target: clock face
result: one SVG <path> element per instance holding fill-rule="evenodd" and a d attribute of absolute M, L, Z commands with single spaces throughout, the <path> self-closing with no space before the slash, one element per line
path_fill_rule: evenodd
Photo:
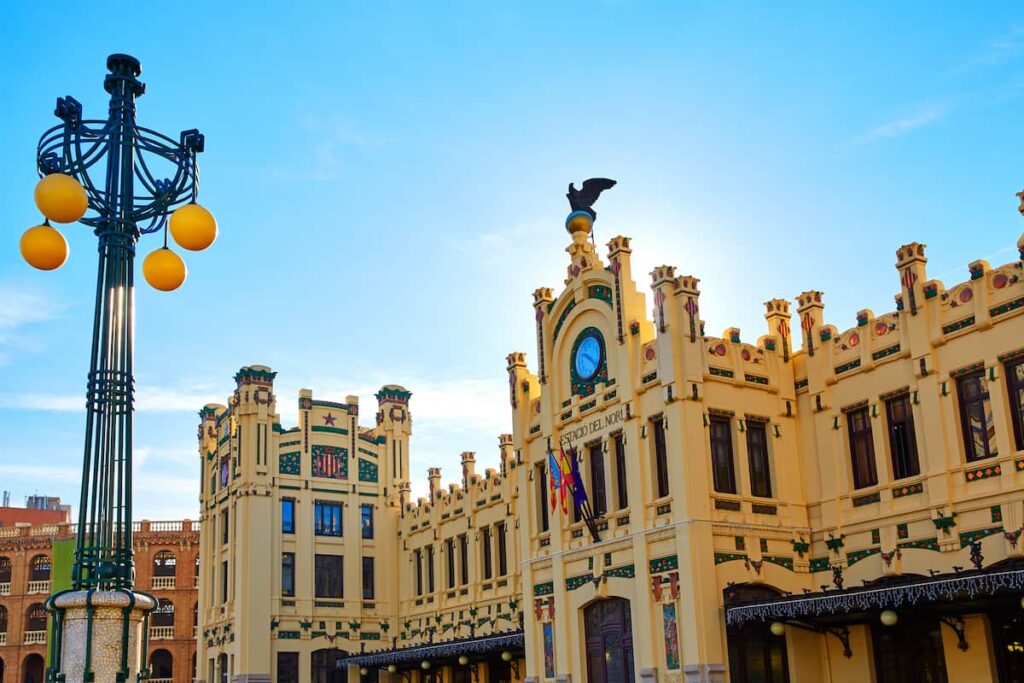
<path fill-rule="evenodd" d="M 602 358 L 602 350 L 600 340 L 594 335 L 589 335 L 579 343 L 574 360 L 575 370 L 581 380 L 588 381 L 596 375 L 600 367 Z"/>

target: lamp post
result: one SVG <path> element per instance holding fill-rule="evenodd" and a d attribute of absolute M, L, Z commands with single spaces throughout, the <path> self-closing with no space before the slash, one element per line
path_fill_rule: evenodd
<path fill-rule="evenodd" d="M 108 57 L 104 87 L 110 96 L 107 120 L 83 120 L 81 104 L 70 96 L 58 98 L 55 113 L 63 122 L 43 133 L 38 146 L 37 166 L 41 179 L 35 190 L 36 204 L 47 220 L 23 234 L 20 250 L 30 265 L 47 271 L 60 266 L 67 259 L 67 242 L 49 222 L 83 224 L 93 228 L 98 240 L 99 260 L 89 375 L 87 380 L 84 458 L 71 589 L 51 596 L 46 603 L 53 616 L 52 656 L 47 681 L 111 683 L 132 680 L 144 668 L 148 614 L 157 604 L 151 596 L 135 592 L 132 541 L 132 461 L 134 390 L 134 263 L 136 246 L 142 235 L 164 232 L 164 246 L 148 255 L 142 267 L 146 281 L 163 292 L 178 288 L 186 276 L 184 261 L 167 247 L 167 227 L 179 245 L 192 250 L 206 248 L 216 237 L 216 223 L 207 210 L 195 204 L 198 188 L 197 155 L 204 150 L 204 136 L 194 129 L 181 132 L 178 141 L 136 124 L 135 100 L 145 92 L 139 60 L 127 55 L 115 54 Z"/>

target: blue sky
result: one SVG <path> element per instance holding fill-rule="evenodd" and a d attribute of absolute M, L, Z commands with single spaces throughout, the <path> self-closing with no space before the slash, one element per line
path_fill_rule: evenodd
<path fill-rule="evenodd" d="M 393 381 L 413 390 L 415 491 L 424 491 L 427 464 L 442 463 L 446 479 L 457 478 L 459 452 L 475 449 L 482 467 L 497 462 L 497 434 L 509 430 L 504 356 L 515 349 L 535 356 L 531 302 L 534 287 L 559 285 L 564 269 L 566 183 L 602 174 L 620 181 L 599 203 L 598 243 L 618 233 L 633 237 L 634 272 L 647 293 L 650 268 L 665 262 L 702 278 L 702 311 L 710 335 L 735 325 L 752 341 L 764 331 L 762 301 L 814 288 L 825 292 L 827 321 L 846 329 L 861 308 L 889 312 L 898 286 L 894 250 L 911 239 L 928 243 L 929 273 L 950 283 L 967 279 L 966 264 L 978 257 L 1008 263 L 1023 227 L 1013 193 L 1024 185 L 1019 133 L 1024 90 L 1024 13 L 996 3 L 784 3 L 577 2 L 555 3 L 248 3 L 245 8 L 207 3 L 137 3 L 129 16 L 116 3 L 19 3 L 7 9 L 0 33 L 0 205 L 6 208 L 0 262 L 0 485 L 18 501 L 38 491 L 76 502 L 96 241 L 84 226 L 68 226 L 71 260 L 56 273 L 33 272 L 16 252 L 20 233 L 40 220 L 32 202 L 35 146 L 59 95 L 73 94 L 93 119 L 105 116 L 104 59 L 112 51 L 139 57 L 148 91 L 137 106 L 142 124 L 170 134 L 196 126 L 207 135 L 200 200 L 219 218 L 220 236 L 211 250 L 186 256 L 190 278 L 176 294 L 137 289 L 137 514 L 153 519 L 197 514 L 196 410 L 209 400 L 225 401 L 239 366 L 260 362 L 278 370 L 279 410 L 291 423 L 300 386 L 336 400 L 357 392 L 369 422 L 375 388 Z M 119 36 L 105 16 L 139 27 Z M 144 254 L 159 245 L 150 237 L 139 249 Z"/>

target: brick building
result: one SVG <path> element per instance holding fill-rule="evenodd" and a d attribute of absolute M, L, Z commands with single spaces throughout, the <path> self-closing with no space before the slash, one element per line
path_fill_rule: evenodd
<path fill-rule="evenodd" d="M 49 594 L 70 587 L 70 575 L 75 543 L 75 526 L 66 522 L 55 524 L 34 524 L 27 522 L 12 522 L 0 528 L 0 683 L 40 683 L 44 682 L 49 634 L 45 601 Z M 195 611 L 197 603 L 198 523 L 187 520 L 164 522 L 135 522 L 134 537 L 137 590 L 149 593 L 160 602 L 150 619 L 148 657 L 152 679 L 158 683 L 187 683 L 192 680 L 195 654 Z"/>

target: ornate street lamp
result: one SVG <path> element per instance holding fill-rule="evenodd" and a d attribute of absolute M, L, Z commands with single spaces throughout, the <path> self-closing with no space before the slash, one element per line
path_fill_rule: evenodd
<path fill-rule="evenodd" d="M 132 548 L 132 455 L 134 395 L 134 263 L 136 244 L 142 235 L 164 231 L 164 246 L 148 255 L 142 267 L 147 282 L 166 292 L 181 286 L 186 274 L 183 260 L 167 247 L 167 228 L 182 248 L 196 250 L 209 246 L 216 238 L 216 223 L 209 212 L 195 203 L 198 187 L 197 155 L 204 149 L 204 136 L 194 129 L 181 132 L 178 141 L 135 124 L 135 100 L 145 92 L 139 61 L 129 55 L 115 54 L 108 57 L 104 89 L 111 95 L 107 120 L 83 120 L 81 104 L 70 96 L 58 98 L 55 113 L 63 122 L 43 133 L 38 147 L 37 166 L 41 178 L 35 193 L 36 204 L 47 220 L 23 234 L 20 251 L 30 264 L 45 271 L 59 267 L 67 259 L 67 242 L 50 223 L 81 223 L 93 228 L 98 240 L 99 260 L 90 366 L 87 384 L 84 459 L 71 590 L 52 595 L 46 603 L 54 616 L 53 654 L 47 681 L 112 683 L 134 679 L 141 666 L 138 656 L 146 651 L 144 622 L 155 603 L 152 597 L 133 591 L 134 571 Z"/>

